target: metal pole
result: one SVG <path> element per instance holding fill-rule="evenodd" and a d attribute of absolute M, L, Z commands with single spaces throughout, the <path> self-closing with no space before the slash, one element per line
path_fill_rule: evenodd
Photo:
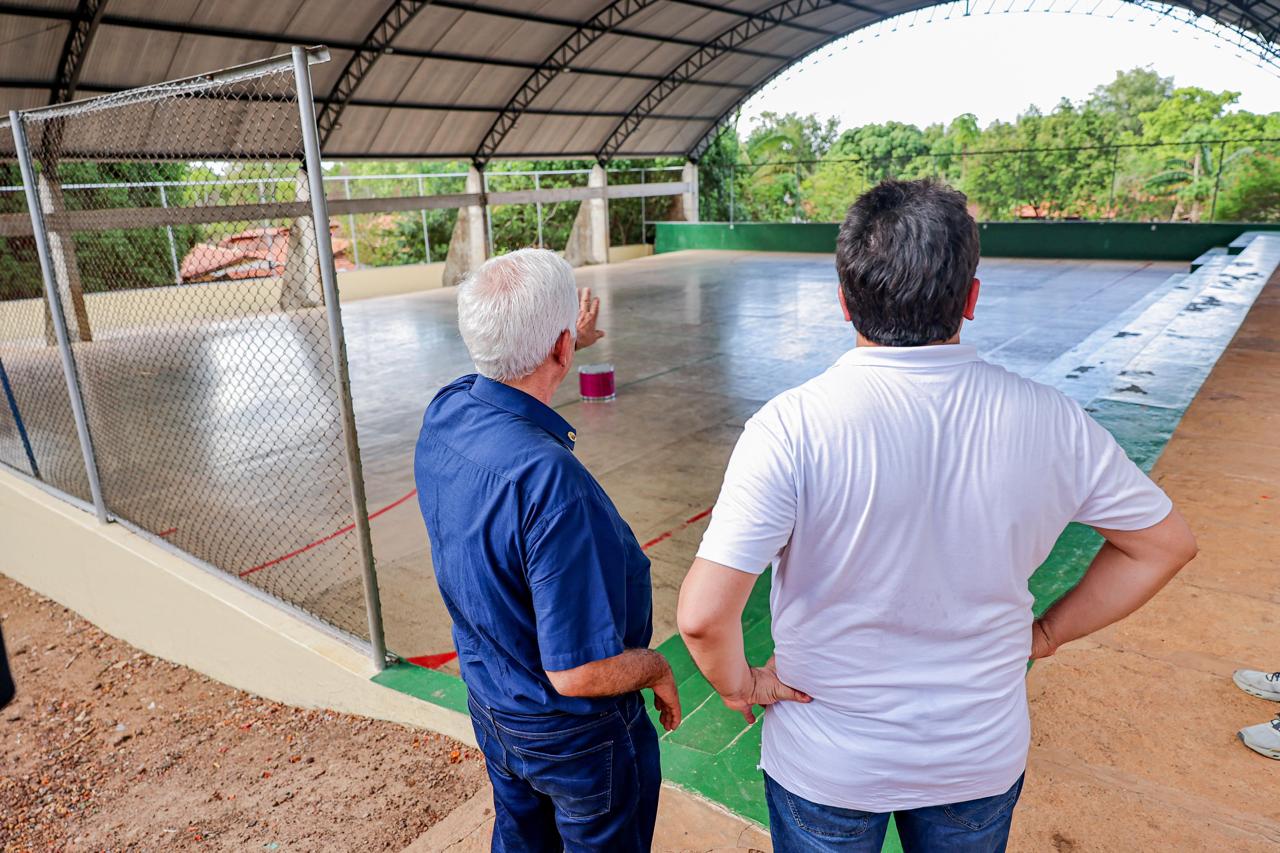
<path fill-rule="evenodd" d="M 425 263 L 431 263 L 431 254 L 427 211 L 425 207 L 420 211 L 424 237 Z M 419 196 L 426 196 L 425 187 L 423 178 L 420 175 L 417 180 Z"/>
<path fill-rule="evenodd" d="M 175 284 L 182 284 L 182 278 L 176 252 L 176 243 L 173 231 L 172 225 L 167 225 L 166 227 L 169 249 L 174 276 Z M 167 197 L 164 185 L 162 183 L 159 187 L 160 200 L 163 208 L 167 208 Z"/>
<path fill-rule="evenodd" d="M 99 472 L 89 430 L 76 366 L 70 346 L 65 317 L 55 275 L 42 209 L 22 118 L 16 110 L 9 113 L 15 149 L 22 177 L 49 310 L 52 320 L 73 416 L 85 466 L 91 496 L 97 518 L 102 524 L 109 521 L 99 477 Z"/>
<path fill-rule="evenodd" d="M 496 255 L 496 251 L 493 240 L 491 210 L 488 201 L 488 172 L 482 170 L 480 174 L 482 179 L 482 192 L 484 197 L 483 214 L 485 222 L 487 246 L 486 257 L 490 257 Z"/>
<path fill-rule="evenodd" d="M 274 240 L 270 220 L 263 219 L 262 224 L 263 236 L 267 246 L 267 251 L 268 263 L 273 274 L 275 273 L 275 263 Z M 259 205 L 264 207 L 266 202 L 265 185 L 260 179 L 257 183 Z"/>
<path fill-rule="evenodd" d="M 537 233 L 538 248 L 545 248 L 543 232 L 543 212 L 542 203 L 539 199 L 536 203 Z M 535 191 L 540 191 L 540 174 L 535 172 L 534 177 Z"/>
<path fill-rule="evenodd" d="M 647 227 L 648 223 L 647 218 L 647 197 L 641 195 L 642 216 L 641 243 L 647 243 Z M 647 169 L 641 167 L 641 184 L 647 183 Z"/>
<path fill-rule="evenodd" d="M 735 196 L 736 174 L 736 163 L 731 163 L 730 174 L 729 199 L 729 225 L 731 230 L 735 228 Z"/>
<path fill-rule="evenodd" d="M 1113 148 L 1112 169 L 1110 191 L 1108 205 L 1108 212 L 1112 220 L 1116 220 L 1115 201 L 1115 196 L 1118 166 L 1118 156 L 1119 148 Z"/>
<path fill-rule="evenodd" d="M 306 52 L 296 45 L 292 50 L 305 155 L 321 280 L 330 335 L 330 343 L 338 387 L 348 465 L 351 499 L 359 548 L 369 631 L 374 665 L 380 671 L 386 667 L 386 650 L 379 591 L 375 571 L 361 460 L 350 383 L 332 247 L 329 239 L 327 202 L 324 191 L 321 159 L 314 110 L 314 104 Z"/>
<path fill-rule="evenodd" d="M 358 236 L 354 218 L 354 214 L 348 213 L 348 229 L 351 235 L 351 240 L 354 265 L 359 269 L 360 263 L 358 244 Z M 343 180 L 344 186 L 344 193 L 347 200 L 351 200 L 350 187 L 350 179 L 344 176 Z"/>
<path fill-rule="evenodd" d="M 1216 206 L 1224 163 L 1226 141 L 1220 143 L 1218 160 L 1211 205 L 1210 222 L 1216 221 Z"/>

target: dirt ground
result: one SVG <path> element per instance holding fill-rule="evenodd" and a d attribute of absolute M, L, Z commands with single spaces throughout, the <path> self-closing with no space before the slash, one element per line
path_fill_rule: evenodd
<path fill-rule="evenodd" d="M 0 576 L 0 618 L 19 690 L 18 699 L 0 713 L 0 845 L 5 851 L 198 849 L 205 850 L 400 850 L 477 791 L 485 774 L 479 752 L 455 741 L 399 725 L 331 712 L 303 710 L 258 698 L 146 654 L 105 633 L 67 609 Z"/>

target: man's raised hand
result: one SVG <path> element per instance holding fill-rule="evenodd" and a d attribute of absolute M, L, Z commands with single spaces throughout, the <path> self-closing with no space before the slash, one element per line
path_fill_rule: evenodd
<path fill-rule="evenodd" d="M 579 312 L 576 324 L 577 335 L 575 349 L 579 350 L 587 348 L 605 336 L 605 332 L 596 328 L 600 304 L 599 298 L 592 297 L 590 288 L 580 288 L 579 293 Z"/>

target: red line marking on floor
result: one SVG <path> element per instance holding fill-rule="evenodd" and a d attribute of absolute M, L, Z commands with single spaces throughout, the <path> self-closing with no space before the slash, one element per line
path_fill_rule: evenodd
<path fill-rule="evenodd" d="M 656 537 L 641 545 L 642 550 L 647 550 L 653 546 L 672 537 L 675 534 L 708 516 L 712 513 L 714 507 L 708 507 L 708 508 L 692 516 L 676 527 L 662 533 Z"/>
<path fill-rule="evenodd" d="M 288 553 L 272 559 L 239 573 L 239 577 L 244 577 L 288 560 L 353 530 L 356 526 L 352 523 L 308 544 Z M 416 488 L 398 499 L 374 512 L 369 514 L 368 519 L 371 521 L 376 518 L 414 497 L 417 493 Z"/>
<path fill-rule="evenodd" d="M 177 527 L 173 527 L 166 530 L 162 531 L 157 534 L 160 537 L 167 537 L 177 532 Z"/>
<path fill-rule="evenodd" d="M 457 652 L 447 652 L 438 654 L 419 656 L 405 659 L 408 663 L 428 669 L 437 669 L 457 658 Z"/>

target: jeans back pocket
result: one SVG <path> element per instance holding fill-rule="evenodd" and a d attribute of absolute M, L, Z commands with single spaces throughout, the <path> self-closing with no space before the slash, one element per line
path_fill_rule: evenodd
<path fill-rule="evenodd" d="M 536 790 L 549 797 L 564 816 L 577 819 L 588 819 L 608 813 L 612 807 L 614 742 L 610 740 L 580 751 L 558 754 L 513 745 L 511 751 L 520 758 L 523 765 L 523 778 Z"/>

